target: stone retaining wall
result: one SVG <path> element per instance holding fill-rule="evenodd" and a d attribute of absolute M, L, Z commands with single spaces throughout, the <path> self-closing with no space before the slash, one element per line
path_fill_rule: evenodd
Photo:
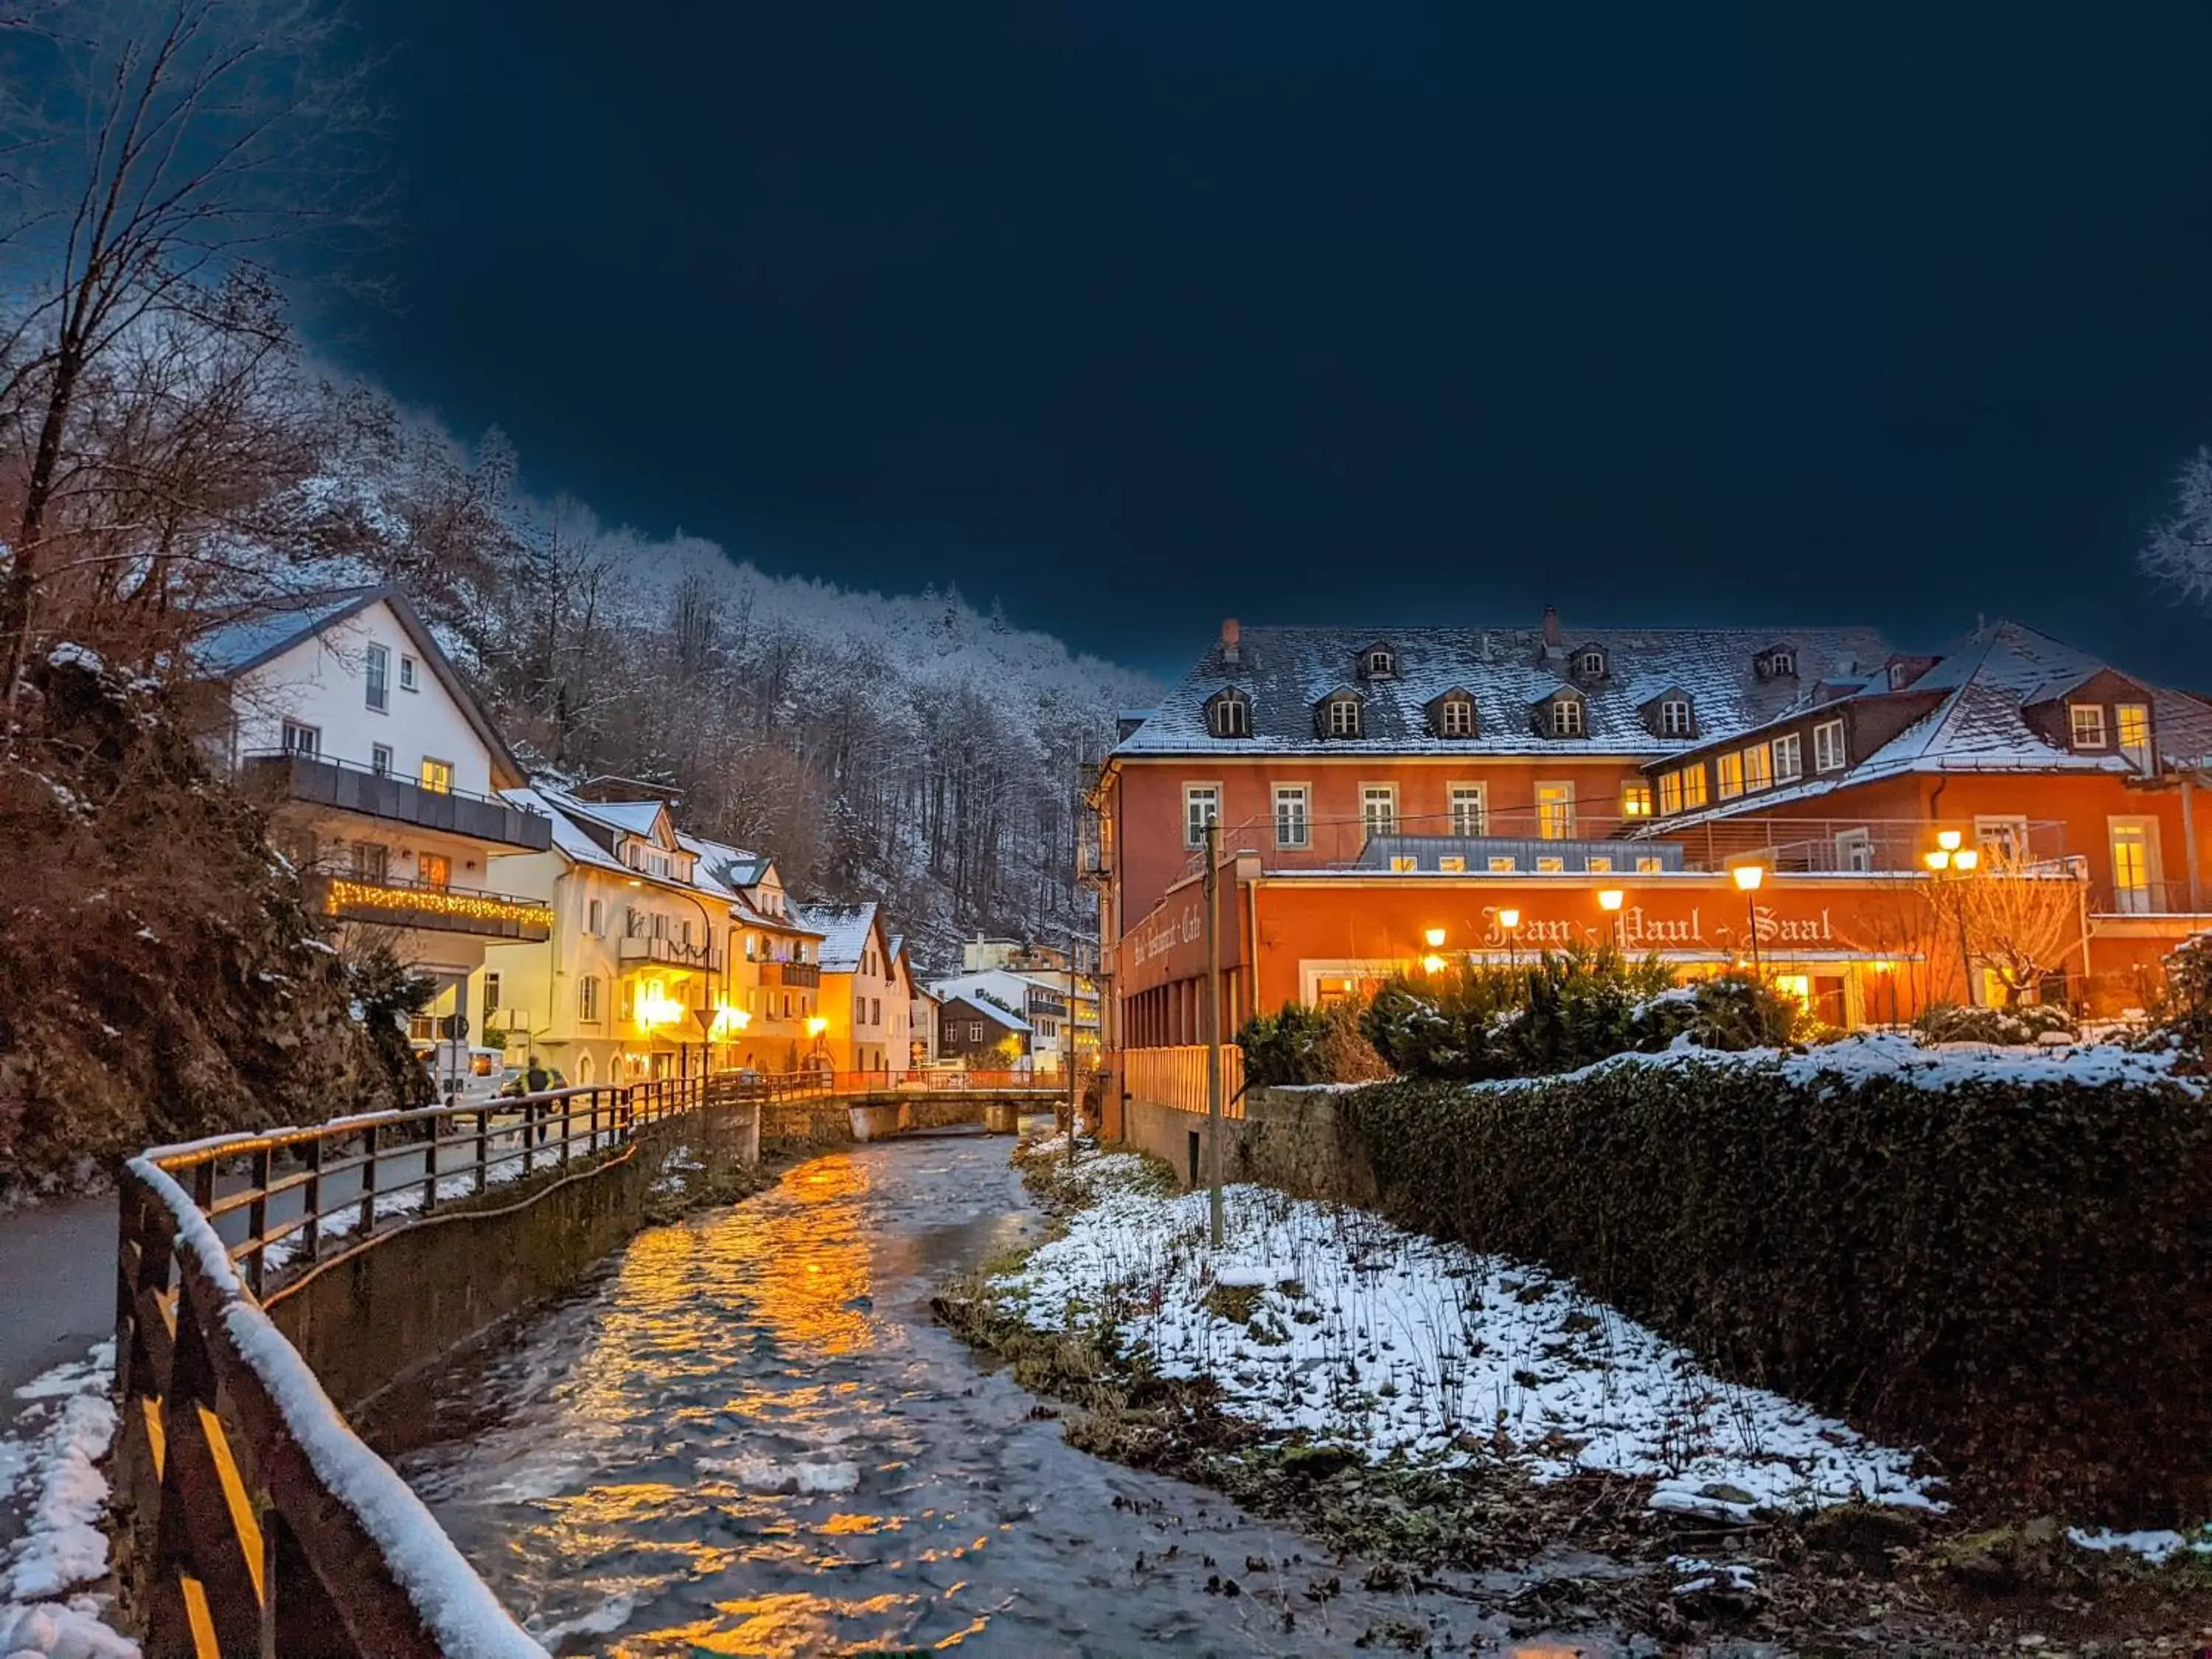
<path fill-rule="evenodd" d="M 1224 1178 L 1273 1185 L 1298 1196 L 1357 1203 L 1372 1202 L 1376 1190 L 1374 1175 L 1364 1157 L 1339 1131 L 1336 1091 L 1326 1088 L 1263 1088 L 1249 1090 L 1243 1099 L 1244 1118 L 1224 1118 Z M 1184 1187 L 1202 1184 L 1208 1176 L 1206 1115 L 1133 1097 L 1122 1103 L 1122 1142 L 1165 1161 Z"/>

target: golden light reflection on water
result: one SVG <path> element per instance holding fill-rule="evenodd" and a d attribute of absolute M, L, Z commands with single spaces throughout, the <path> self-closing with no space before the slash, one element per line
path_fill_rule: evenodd
<path fill-rule="evenodd" d="M 625 1639 L 609 1652 L 621 1659 L 657 1659 L 669 1653 L 699 1653 L 775 1659 L 902 1645 L 916 1613 L 917 1597 L 885 1595 L 858 1599 L 842 1599 L 791 1593 L 716 1602 L 718 1618 L 696 1621 Z M 872 1624 L 874 1634 L 858 1638 L 850 1627 L 862 1620 Z M 896 1620 L 890 1616 L 902 1611 L 908 1617 Z"/>

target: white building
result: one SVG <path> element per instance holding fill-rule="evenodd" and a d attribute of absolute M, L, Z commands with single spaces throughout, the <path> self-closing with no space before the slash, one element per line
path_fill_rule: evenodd
<path fill-rule="evenodd" d="M 441 988 L 428 1018 L 458 1016 L 469 1030 L 481 1026 L 469 987 L 495 942 L 545 939 L 552 920 L 542 902 L 507 891 L 503 878 L 514 860 L 545 850 L 553 832 L 548 818 L 497 794 L 523 781 L 521 769 L 410 604 L 395 588 L 362 587 L 307 594 L 216 625 L 194 645 L 195 665 L 226 707 L 226 759 L 245 786 L 268 793 L 278 845 L 303 872 L 312 902 L 349 927 L 389 931 L 403 958 L 435 976 Z"/>

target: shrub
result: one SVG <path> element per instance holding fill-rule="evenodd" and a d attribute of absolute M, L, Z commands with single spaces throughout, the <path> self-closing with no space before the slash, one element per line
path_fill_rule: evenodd
<path fill-rule="evenodd" d="M 1869 1075 L 1717 1058 L 1620 1066 L 1511 1090 L 1401 1081 L 1355 1092 L 1342 1105 L 1347 1134 L 1374 1169 L 1382 1207 L 1401 1223 L 1554 1269 L 1748 1382 L 1781 1389 L 1892 1436 L 1923 1443 L 1988 1489 L 2078 1517 L 2152 1523 L 2212 1513 L 2212 1319 L 2211 1111 L 2183 1084 L 2017 1082 L 1968 1074 L 1942 1088 L 1895 1072 Z"/>
<path fill-rule="evenodd" d="M 2003 1045 L 2033 1044 L 2046 1034 L 2077 1035 L 2078 1029 L 2072 1015 L 2064 1008 L 2051 1005 L 2022 1004 L 2009 1007 L 1984 1007 L 1938 1005 L 1927 1009 L 1916 1022 L 1923 1046 L 1948 1042 L 1982 1042 Z"/>
<path fill-rule="evenodd" d="M 2196 935 L 2166 956 L 2165 994 L 2158 1021 L 2159 1029 L 2179 1051 L 2176 1069 L 2200 1073 L 2212 1071 L 2212 933 Z"/>
<path fill-rule="evenodd" d="M 1775 991 L 1770 985 L 1744 975 L 1725 975 L 1706 980 L 1695 986 L 1689 1028 L 1692 1042 L 1699 1048 L 1723 1051 L 1783 1047 L 1831 1036 L 1799 1003 Z"/>
<path fill-rule="evenodd" d="M 1417 979 L 1401 976 L 1386 985 L 1368 1007 L 1362 1028 L 1382 1058 L 1400 1075 L 1468 1081 L 1570 1071 L 1628 1050 L 1662 1048 L 1690 1020 L 1686 1003 L 1672 994 L 1672 971 L 1654 957 L 1632 963 L 1607 947 L 1548 953 L 1517 969 L 1491 966 L 1449 969 Z"/>
<path fill-rule="evenodd" d="M 1352 1001 L 1338 1001 L 1322 1010 L 1287 1002 L 1279 1014 L 1258 1016 L 1245 1024 L 1237 1039 L 1243 1052 L 1247 1087 L 1256 1087 L 1376 1080 L 1388 1075 L 1389 1069 L 1361 1032 L 1361 1006 Z"/>

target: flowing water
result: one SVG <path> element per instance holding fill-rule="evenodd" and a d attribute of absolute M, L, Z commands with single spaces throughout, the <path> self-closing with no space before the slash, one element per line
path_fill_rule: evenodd
<path fill-rule="evenodd" d="M 1006 1165 L 1007 1141 L 945 1134 L 881 1143 L 810 1159 L 754 1200 L 641 1234 L 578 1293 L 432 1380 L 399 1468 L 507 1606 L 558 1653 L 793 1655 L 921 1650 L 1016 1655 L 1336 1654 L 1418 1629 L 1443 1653 L 1609 1654 L 1603 1642 L 1505 1644 L 1483 1604 L 1459 1595 L 1369 1593 L 1361 1572 L 1208 1492 L 1074 1451 L 1037 1401 L 931 1322 L 927 1299 L 938 1280 L 1035 1237 L 1042 1224 Z"/>

